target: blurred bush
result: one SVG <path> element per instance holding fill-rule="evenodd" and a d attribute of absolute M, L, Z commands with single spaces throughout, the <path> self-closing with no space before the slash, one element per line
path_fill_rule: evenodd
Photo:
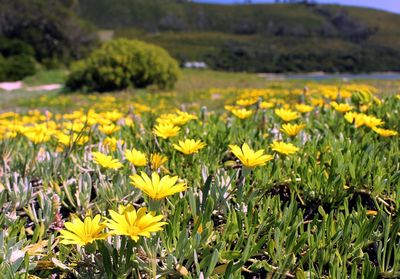
<path fill-rule="evenodd" d="M 135 40 L 117 39 L 106 43 L 92 53 L 87 59 L 75 62 L 72 66 L 70 74 L 67 79 L 66 86 L 70 91 L 81 90 L 86 92 L 93 91 L 101 92 L 119 90 L 131 87 L 141 88 L 150 85 L 154 85 L 162 89 L 167 88 L 172 88 L 178 79 L 180 72 L 178 64 L 165 50 L 160 47 Z"/>
<path fill-rule="evenodd" d="M 2 0 L 0 3 L 0 35 L 12 39 L 17 39 L 24 42 L 33 48 L 33 53 L 37 61 L 46 66 L 54 67 L 55 62 L 59 64 L 68 63 L 74 59 L 81 59 L 86 55 L 97 42 L 97 36 L 94 27 L 79 18 L 74 11 L 77 9 L 77 1 L 57 0 Z"/>
<path fill-rule="evenodd" d="M 31 46 L 19 40 L 13 40 L 5 38 L 0 37 L 0 81 L 14 81 L 22 79 L 27 76 L 32 75 L 36 73 L 36 62 L 34 58 L 34 51 Z"/>

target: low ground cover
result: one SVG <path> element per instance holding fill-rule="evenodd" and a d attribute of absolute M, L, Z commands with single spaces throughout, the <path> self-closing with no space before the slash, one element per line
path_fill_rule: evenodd
<path fill-rule="evenodd" d="M 399 121 L 400 98 L 398 94 L 380 94 L 383 90 L 367 84 L 306 84 L 302 82 L 271 82 L 244 75 L 230 81 L 234 87 L 218 86 L 227 83 L 211 79 L 207 87 L 201 82 L 199 90 L 183 95 L 180 90 L 200 83 L 194 80 L 191 84 L 189 71 L 186 83 L 177 87 L 176 92 L 157 92 L 139 91 L 116 94 L 73 95 L 45 94 L 34 99 L 22 98 L 15 107 L 0 114 L 0 271 L 7 276 L 22 277 L 28 273 L 44 279 L 53 274 L 65 278 L 79 277 L 136 278 L 150 277 L 227 278 L 287 278 L 359 278 L 398 277 L 400 273 L 400 221 L 398 217 L 400 176 Z M 253 88 L 243 85 L 255 79 Z"/>

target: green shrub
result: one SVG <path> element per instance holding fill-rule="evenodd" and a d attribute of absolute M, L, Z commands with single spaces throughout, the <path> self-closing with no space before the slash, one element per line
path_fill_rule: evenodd
<path fill-rule="evenodd" d="M 11 39 L 4 37 L 0 37 L 0 53 L 5 57 L 6 57 L 23 54 L 31 56 L 35 56 L 35 53 L 32 47 L 28 44 L 20 40 L 16 39 Z"/>
<path fill-rule="evenodd" d="M 59 64 L 68 63 L 73 60 L 80 59 L 86 56 L 97 43 L 97 35 L 93 26 L 78 17 L 76 13 L 76 8 L 77 1 L 73 0 L 67 0 L 63 1 L 57 0 L 6 0 L 0 2 L 0 35 L 10 38 L 21 40 L 32 47 L 34 51 L 35 59 L 45 66 L 50 62 L 51 67 L 56 59 Z"/>
<path fill-rule="evenodd" d="M 71 72 L 66 81 L 66 87 L 71 90 L 96 91 L 101 92 L 119 90 L 131 87 L 136 87 L 141 88 L 150 85 L 155 85 L 160 88 L 172 88 L 176 82 L 180 73 L 178 63 L 162 48 L 136 40 L 118 39 L 104 44 L 98 49 L 94 51 L 87 59 L 78 61 L 72 65 Z"/>
<path fill-rule="evenodd" d="M 6 61 L 6 79 L 9 80 L 20 80 L 28 76 L 30 76 L 36 73 L 36 67 L 34 58 L 31 56 L 25 55 L 21 54 L 23 55 L 18 55 L 10 56 Z"/>
<path fill-rule="evenodd" d="M 4 81 L 6 76 L 6 68 L 5 66 L 6 60 L 0 53 L 0 81 Z"/>
<path fill-rule="evenodd" d="M 31 46 L 19 40 L 11 39 L 0 37 L 0 81 L 11 81 L 20 80 L 28 76 L 32 75 L 36 73 L 36 62 L 34 58 L 34 51 Z"/>

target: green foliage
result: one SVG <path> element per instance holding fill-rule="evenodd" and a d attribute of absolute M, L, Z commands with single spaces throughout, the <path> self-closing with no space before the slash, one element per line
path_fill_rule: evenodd
<path fill-rule="evenodd" d="M 32 48 L 27 44 L 19 40 L 8 39 L 0 36 L 0 81 L 9 81 L 20 80 L 28 76 L 32 75 L 36 73 L 36 62 L 34 58 L 34 52 Z"/>
<path fill-rule="evenodd" d="M 278 44 L 283 46 L 276 49 L 268 48 L 261 48 L 250 41 L 245 43 L 235 41 L 227 43 L 221 47 L 214 53 L 210 54 L 204 58 L 212 68 L 221 70 L 240 71 L 263 72 L 310 72 L 314 71 L 333 72 L 368 72 L 394 70 L 400 70 L 400 53 L 390 48 L 375 46 L 369 46 L 365 48 L 354 45 L 347 45 L 336 40 L 336 42 L 343 46 L 345 50 L 332 48 L 329 44 L 332 40 L 319 40 L 318 43 L 304 43 L 294 42 L 294 44 L 288 47 L 283 40 L 278 40 Z M 260 63 L 260 61 L 265 61 L 265 63 Z"/>
<path fill-rule="evenodd" d="M 32 47 L 26 43 L 20 40 L 16 39 L 9 39 L 4 37 L 0 37 L 0 53 L 5 57 L 7 57 L 17 55 L 21 55 L 21 54 L 29 56 L 34 56 L 34 51 Z"/>
<path fill-rule="evenodd" d="M 173 108 L 166 108 L 163 95 L 148 94 L 136 101 L 120 95 L 81 95 L 82 99 L 92 103 L 80 103 L 77 95 L 58 96 L 54 99 L 71 98 L 68 114 L 56 109 L 51 99 L 42 100 L 44 106 L 53 110 L 23 114 L 1 114 L 4 131 L 23 121 L 24 127 L 14 136 L 0 140 L 1 167 L 4 172 L 0 179 L 0 271 L 6 278 L 27 276 L 47 278 L 53 273 L 62 278 L 140 278 L 156 276 L 170 278 L 330 278 L 398 278 L 400 274 L 400 190 L 399 137 L 381 137 L 368 127 L 356 127 L 345 120 L 343 114 L 333 110 L 332 106 L 316 107 L 295 122 L 307 124 L 303 134 L 291 138 L 278 132 L 283 123 L 271 109 L 260 109 L 257 103 L 247 108 L 253 111 L 252 118 L 241 120 L 219 111 L 195 110 L 198 119 L 186 123 L 177 137 L 166 140 L 154 138 L 153 129 L 162 107 L 171 113 Z M 105 218 L 120 205 L 134 204 L 137 208 L 149 203 L 146 195 L 131 185 L 129 176 L 140 171 L 150 173 L 150 165 L 134 168 L 125 160 L 124 151 L 133 147 L 144 152 L 149 160 L 151 153 L 159 152 L 169 158 L 160 173 L 180 176 L 188 184 L 188 190 L 159 201 L 159 211 L 168 223 L 162 232 L 154 233 L 148 238 L 142 237 L 136 242 L 125 236 L 114 235 L 83 247 L 60 244 L 58 228 L 63 227 L 62 222 L 77 217 L 99 214 Z M 260 96 L 261 90 L 215 89 L 228 104 L 255 92 L 263 100 L 285 102 L 290 105 L 320 97 L 324 87 L 309 83 L 309 95 L 291 94 L 301 92 L 303 87 L 274 83 Z M 243 172 L 241 165 L 228 150 L 228 144 L 248 143 L 271 154 L 270 144 L 278 137 L 299 147 L 298 153 L 290 155 L 277 155 L 265 165 Z M 383 127 L 399 131 L 400 125 L 396 113 L 400 108 L 399 96 L 388 96 L 377 102 L 359 86 L 355 89 L 352 97 L 335 101 L 350 103 L 357 112 L 368 102 L 367 114 L 381 118 L 385 123 Z M 84 125 L 75 132 L 81 136 L 88 136 L 88 142 L 83 145 L 73 142 L 61 149 L 57 134 L 66 132 L 67 124 Z M 186 138 L 202 139 L 208 145 L 197 154 L 183 155 L 171 146 Z M 120 170 L 99 168 L 90 155 L 95 150 L 102 150 L 124 164 Z M 46 131 L 50 136 L 47 142 L 33 143 L 23 134 L 34 123 L 57 131 Z M 105 134 L 98 128 L 103 123 L 113 123 L 121 129 L 110 135 Z M 114 150 L 105 147 L 105 139 L 111 137 L 125 141 Z M 152 111 L 139 112 L 152 96 L 157 102 Z M 197 100 L 206 99 L 210 103 L 214 101 L 211 96 L 205 92 L 196 94 Z M 127 117 L 135 120 L 133 125 L 123 125 Z"/>
<path fill-rule="evenodd" d="M 95 91 L 101 92 L 119 90 L 131 87 L 141 88 L 150 85 L 155 85 L 161 88 L 172 88 L 178 79 L 180 72 L 177 62 L 163 49 L 159 47 L 135 40 L 120 39 L 105 43 L 98 49 L 94 51 L 87 59 L 76 62 L 72 65 L 71 72 L 66 81 L 66 87 L 72 90 Z"/>
<path fill-rule="evenodd" d="M 80 5 L 80 15 L 102 28 L 116 29 L 117 36 L 139 39 L 165 47 L 178 61 L 205 61 L 211 68 L 233 71 L 266 72 L 308 72 L 312 71 L 343 72 L 400 71 L 400 44 L 399 35 L 400 16 L 377 10 L 329 5 L 297 5 L 278 4 L 236 5 L 219 5 L 192 3 L 185 1 L 159 0 L 148 1 L 144 0 L 119 0 L 111 2 L 106 0 L 81 0 Z"/>
<path fill-rule="evenodd" d="M 93 28 L 87 23 L 77 17 L 74 13 L 71 7 L 63 4 L 58 0 L 6 0 L 0 2 L 0 35 L 21 40 L 31 46 L 34 50 L 35 58 L 39 61 L 44 64 L 54 65 L 54 61 L 68 62 L 72 58 L 80 58 L 85 55 L 97 39 Z"/>

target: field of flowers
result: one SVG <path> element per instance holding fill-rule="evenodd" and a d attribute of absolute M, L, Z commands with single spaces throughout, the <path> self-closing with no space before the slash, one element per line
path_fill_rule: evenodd
<path fill-rule="evenodd" d="M 400 94 L 381 97 L 373 86 L 358 84 L 339 86 L 314 84 L 306 88 L 275 86 L 263 89 L 214 88 L 188 98 L 184 105 L 177 103 L 175 93 L 145 94 L 132 98 L 109 95 L 73 96 L 66 95 L 46 96 L 24 102 L 27 109 L 19 113 L 8 111 L 0 114 L 0 274 L 6 278 L 331 278 L 400 278 L 400 165 L 399 122 Z"/>

